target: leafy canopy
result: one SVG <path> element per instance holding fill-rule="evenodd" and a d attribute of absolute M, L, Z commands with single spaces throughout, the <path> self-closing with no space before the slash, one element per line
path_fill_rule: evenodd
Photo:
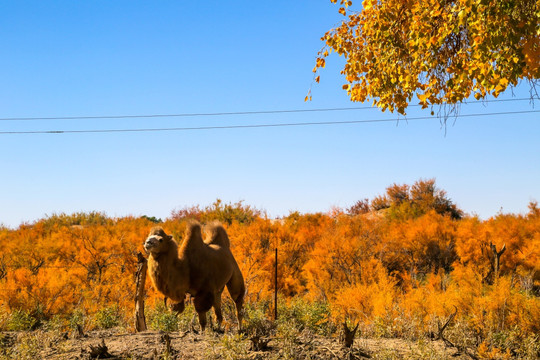
<path fill-rule="evenodd" d="M 374 104 L 383 109 L 405 114 L 405 110 L 416 95 L 423 108 L 433 105 L 460 103 L 472 95 L 478 100 L 490 95 L 497 96 L 509 87 L 517 85 L 520 80 L 529 80 L 533 90 L 540 73 L 540 0 L 364 0 L 362 12 L 350 11 L 351 1 L 339 0 L 341 6 L 338 11 L 346 18 L 340 25 L 326 33 L 322 38 L 326 45 L 318 54 L 316 65 L 313 70 L 316 74 L 315 81 L 319 82 L 318 70 L 325 67 L 325 58 L 334 51 L 346 58 L 346 63 L 342 72 L 347 82 L 343 87 L 352 101 L 361 102 L 372 99 Z"/>
<path fill-rule="evenodd" d="M 376 211 L 387 209 L 387 213 L 391 218 L 404 219 L 419 217 L 431 211 L 441 215 L 446 215 L 453 219 L 461 219 L 464 214 L 462 210 L 457 207 L 447 195 L 446 191 L 438 188 L 435 183 L 435 179 L 430 179 L 424 180 L 420 179 L 411 186 L 404 184 L 402 185 L 394 184 L 386 188 L 386 194 L 381 195 L 374 198 L 371 203 L 371 208 Z"/>

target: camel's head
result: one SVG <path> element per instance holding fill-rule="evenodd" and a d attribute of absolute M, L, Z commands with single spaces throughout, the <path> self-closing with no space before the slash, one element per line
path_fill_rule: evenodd
<path fill-rule="evenodd" d="M 154 227 L 150 232 L 147 238 L 144 243 L 144 248 L 147 252 L 157 254 L 162 252 L 167 251 L 170 246 L 170 242 L 172 239 L 172 235 L 167 235 L 161 227 Z"/>

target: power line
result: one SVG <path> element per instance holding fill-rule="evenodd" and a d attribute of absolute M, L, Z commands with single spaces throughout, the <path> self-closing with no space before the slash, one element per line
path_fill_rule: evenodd
<path fill-rule="evenodd" d="M 104 129 L 82 130 L 47 130 L 25 131 L 1 131 L 0 135 L 45 134 L 71 134 L 94 133 L 115 133 L 138 132 L 154 132 L 177 131 L 217 130 L 222 129 L 237 129 L 260 128 L 282 127 L 303 126 L 334 125 L 369 123 L 390 122 L 421 120 L 435 119 L 432 115 L 424 117 L 418 117 L 398 119 L 372 119 L 362 120 L 340 121 L 307 122 L 293 123 L 259 124 L 234 125 L 191 127 L 157 128 L 121 129 Z M 531 113 L 538 113 L 540 110 L 531 110 L 529 111 L 497 112 L 489 113 L 466 114 L 451 116 L 454 118 L 473 117 L 522 114 Z"/>
<path fill-rule="evenodd" d="M 250 115 L 271 114 L 294 113 L 319 112 L 346 111 L 376 109 L 378 108 L 371 106 L 365 106 L 363 107 L 343 107 L 329 108 L 307 109 L 272 110 L 262 111 L 219 112 L 211 113 L 189 113 L 167 114 L 126 115 L 110 115 L 88 116 L 45 117 L 12 117 L 0 118 L 0 121 L 31 121 L 46 120 L 86 120 L 109 119 L 132 119 L 155 118 L 189 117 L 231 116 L 236 115 Z M 487 101 L 484 103 L 509 102 L 531 100 L 531 98 L 518 98 L 516 99 L 502 99 Z M 409 107 L 418 107 L 422 105 L 409 105 Z"/>

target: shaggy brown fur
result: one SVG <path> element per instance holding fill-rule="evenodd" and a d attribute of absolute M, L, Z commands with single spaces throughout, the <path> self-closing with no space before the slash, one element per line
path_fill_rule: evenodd
<path fill-rule="evenodd" d="M 148 267 L 149 275 L 155 288 L 164 295 L 179 304 L 174 305 L 175 310 L 180 312 L 184 310 L 184 301 L 187 292 L 194 298 L 194 305 L 199 317 L 199 322 L 203 331 L 206 325 L 206 314 L 213 306 L 219 327 L 222 321 L 221 304 L 221 294 L 226 286 L 236 306 L 239 329 L 242 325 L 242 311 L 245 289 L 243 277 L 229 247 L 230 243 L 225 230 L 220 224 L 216 223 L 211 224 L 206 227 L 206 236 L 203 242 L 200 223 L 193 222 L 188 225 L 180 248 L 171 235 L 167 235 L 161 227 L 153 227 L 144 244 L 145 250 L 149 252 Z"/>

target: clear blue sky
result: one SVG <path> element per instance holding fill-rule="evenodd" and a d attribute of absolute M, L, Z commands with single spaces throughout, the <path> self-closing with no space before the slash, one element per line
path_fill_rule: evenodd
<path fill-rule="evenodd" d="M 111 216 L 144 215 L 166 218 L 172 210 L 196 204 L 207 205 L 219 198 L 229 203 L 242 200 L 275 216 L 287 215 L 291 211 L 312 212 L 329 210 L 332 206 L 347 207 L 362 198 L 372 198 L 393 183 L 411 183 L 420 178 L 437 178 L 437 183 L 464 211 L 486 218 L 502 212 L 526 213 L 529 200 L 540 199 L 540 115 L 535 114 L 458 119 L 444 131 L 438 119 L 345 125 L 137 133 L 0 135 L 0 223 L 14 228 L 24 221 L 32 222 L 48 214 L 100 210 Z M 0 2 L 0 80 L 0 118 L 225 112 L 363 106 L 348 101 L 339 72 L 344 60 L 332 56 L 321 76 L 321 84 L 313 86 L 313 102 L 302 101 L 311 85 L 316 52 L 322 47 L 321 36 L 343 18 L 329 0 L 239 1 L 10 1 Z M 114 120 L 0 121 L 0 131 L 150 128 L 382 119 L 397 118 L 376 109 L 355 111 L 210 117 Z M 473 101 L 460 109 L 463 114 L 527 110 L 533 109 L 528 101 L 482 104 Z M 527 83 L 514 90 L 516 98 L 528 97 Z M 430 115 L 414 108 L 409 110 L 409 117 Z"/>

